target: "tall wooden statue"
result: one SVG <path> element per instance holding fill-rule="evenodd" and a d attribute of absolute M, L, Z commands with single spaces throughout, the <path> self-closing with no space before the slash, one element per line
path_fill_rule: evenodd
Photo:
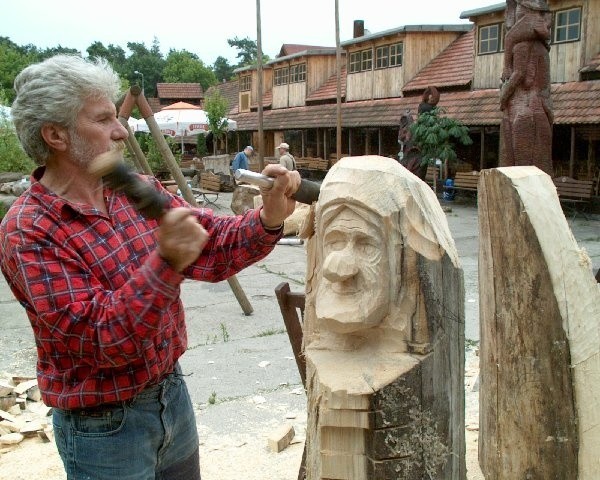
<path fill-rule="evenodd" d="M 438 200 L 428 186 L 392 159 L 374 156 L 344 158 L 331 169 L 324 180 L 315 212 L 315 231 L 308 247 L 307 291 L 304 330 L 308 398 L 307 479 L 387 480 L 464 479 L 464 295 L 463 278 L 456 249 Z"/>
<path fill-rule="evenodd" d="M 600 290 L 594 278 L 589 257 L 577 245 L 564 216 L 551 178 L 536 167 L 510 167 L 483 171 L 479 187 L 480 248 L 479 259 L 479 281 L 481 337 L 480 360 L 480 418 L 479 461 L 486 480 L 543 479 L 591 480 L 600 478 Z"/>
<path fill-rule="evenodd" d="M 500 92 L 500 107 L 503 112 L 501 131 L 500 166 L 514 166 L 535 165 L 552 176 L 552 135 L 553 115 L 550 94 L 550 68 L 549 51 L 551 16 L 546 0 L 507 0 L 504 67 Z"/>

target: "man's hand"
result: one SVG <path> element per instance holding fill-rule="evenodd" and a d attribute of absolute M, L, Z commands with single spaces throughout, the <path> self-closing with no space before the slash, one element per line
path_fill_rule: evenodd
<path fill-rule="evenodd" d="M 197 221 L 188 208 L 174 208 L 166 212 L 161 219 L 160 226 L 157 233 L 158 237 L 158 252 L 176 271 L 180 272 L 195 261 L 208 241 L 209 237 L 207 232 Z"/>
<path fill-rule="evenodd" d="M 289 198 L 300 188 L 301 177 L 297 171 L 290 171 L 278 164 L 271 164 L 266 166 L 262 173 L 267 176 L 274 178 L 274 183 L 272 188 L 268 189 L 260 188 L 263 203 L 263 207 L 260 213 L 260 217 L 263 224 L 266 228 L 276 229 L 281 226 L 284 220 L 293 213 L 296 203 L 295 199 Z"/>

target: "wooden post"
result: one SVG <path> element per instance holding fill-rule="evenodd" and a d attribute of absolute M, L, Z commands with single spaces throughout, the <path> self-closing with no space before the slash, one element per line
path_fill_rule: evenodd
<path fill-rule="evenodd" d="M 485 151 L 485 127 L 482 126 L 480 132 L 480 171 L 486 168 L 485 161 L 484 153 Z"/>
<path fill-rule="evenodd" d="M 341 102 L 341 54 L 340 41 L 339 18 L 339 0 L 335 0 L 335 23 L 336 45 L 336 158 L 338 161 L 341 157 L 342 151 L 342 135 Z"/>
<path fill-rule="evenodd" d="M 351 156 L 352 156 L 353 152 L 352 151 L 352 133 L 353 129 L 349 127 L 348 132 L 348 155 Z"/>
<path fill-rule="evenodd" d="M 570 137 L 570 147 L 569 170 L 569 177 L 574 178 L 574 174 L 575 152 L 575 139 L 576 141 L 575 132 L 575 127 L 572 126 L 570 129 L 571 136 Z"/>
<path fill-rule="evenodd" d="M 142 115 L 145 119 L 161 153 L 183 196 L 190 205 L 198 207 L 198 204 L 194 196 L 172 154 L 153 115 L 151 108 L 144 96 L 140 92 L 139 87 L 135 86 L 130 89 L 119 112 L 119 116 L 129 118 L 126 112 L 136 103 Z M 227 279 L 229 285 L 233 292 L 245 315 L 250 315 L 253 311 L 252 307 L 236 277 L 232 276 Z M 133 103 L 129 97 L 134 98 Z M 152 174 L 149 164 L 148 168 Z"/>
<path fill-rule="evenodd" d="M 306 130 L 301 130 L 301 156 L 304 157 L 306 156 L 305 151 L 305 142 Z"/>
<path fill-rule="evenodd" d="M 263 126 L 263 76 L 262 53 L 261 22 L 260 0 L 256 0 L 257 32 L 257 60 L 258 66 L 257 71 L 258 83 L 257 87 L 258 91 L 257 95 L 258 107 L 258 157 L 259 171 L 264 170 L 264 156 L 265 152 Z"/>
<path fill-rule="evenodd" d="M 126 120 L 124 124 L 124 118 L 120 117 L 118 118 L 128 131 L 130 133 L 127 145 L 132 155 L 135 160 L 136 168 L 147 175 L 153 175 L 151 168 L 133 133 L 130 128 Z"/>
<path fill-rule="evenodd" d="M 600 331 L 597 326 L 600 315 L 600 291 L 593 276 L 589 257 L 577 246 L 564 215 L 552 179 L 536 167 L 509 167 L 482 171 L 478 190 L 479 226 L 479 294 L 481 339 L 480 352 L 480 407 L 479 460 L 485 478 L 497 480 L 543 478 L 591 480 L 600 478 L 598 447 L 600 439 L 600 381 Z"/>

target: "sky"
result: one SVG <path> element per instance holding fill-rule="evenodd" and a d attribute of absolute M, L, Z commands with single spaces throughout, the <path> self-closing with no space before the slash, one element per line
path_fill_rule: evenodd
<path fill-rule="evenodd" d="M 81 0 L 0 0 L 0 36 L 7 37 L 18 45 L 32 44 L 41 48 L 61 46 L 78 49 L 85 55 L 85 49 L 96 41 L 122 46 L 128 56 L 127 42 L 144 43 L 149 49 L 156 38 L 164 55 L 171 49 L 189 51 L 196 54 L 206 65 L 212 65 L 218 56 L 223 56 L 232 64 L 238 64 L 236 49 L 228 45 L 227 40 L 235 37 L 257 39 L 257 0 L 240 0 L 210 1 L 202 0 L 145 2 L 106 0 L 91 2 Z M 352 38 L 353 20 L 363 20 L 367 30 L 374 33 L 406 25 L 427 24 L 455 24 L 469 22 L 459 18 L 462 12 L 500 3 L 497 0 L 339 0 L 340 41 Z M 260 0 L 261 18 L 261 33 L 263 52 L 271 58 L 275 57 L 284 43 L 335 47 L 335 0 Z"/>

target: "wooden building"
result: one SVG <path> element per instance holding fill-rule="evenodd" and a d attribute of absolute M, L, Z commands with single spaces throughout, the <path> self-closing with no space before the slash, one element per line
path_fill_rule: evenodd
<path fill-rule="evenodd" d="M 377 154 L 396 157 L 398 150 L 397 136 L 399 118 L 407 109 L 416 114 L 424 88 L 435 85 L 442 94 L 438 106 L 445 108 L 447 114 L 469 126 L 474 145 L 458 148 L 460 170 L 476 170 L 495 167 L 498 163 L 500 112 L 498 99 L 504 52 L 504 19 L 506 4 L 502 3 L 460 13 L 460 18 L 470 20 L 470 24 L 426 26 L 407 26 L 367 35 L 355 21 L 355 38 L 340 43 L 346 56 L 340 73 L 342 84 L 342 155 Z M 567 175 L 581 179 L 598 177 L 600 152 L 600 11 L 599 0 L 548 0 L 553 19 L 550 55 L 554 123 L 553 160 L 556 175 Z M 327 160 L 335 157 L 336 133 L 336 88 L 335 49 L 322 49 L 310 61 L 296 52 L 275 59 L 264 66 L 263 123 L 268 155 L 279 141 L 285 140 L 296 157 L 319 157 Z M 238 71 L 240 83 L 240 107 L 234 117 L 240 132 L 255 132 L 259 129 L 256 111 L 256 68 L 249 67 Z M 307 78 L 316 80 L 301 86 L 280 84 L 284 70 L 305 61 Z M 241 101 L 245 92 L 249 96 L 245 104 Z"/>

